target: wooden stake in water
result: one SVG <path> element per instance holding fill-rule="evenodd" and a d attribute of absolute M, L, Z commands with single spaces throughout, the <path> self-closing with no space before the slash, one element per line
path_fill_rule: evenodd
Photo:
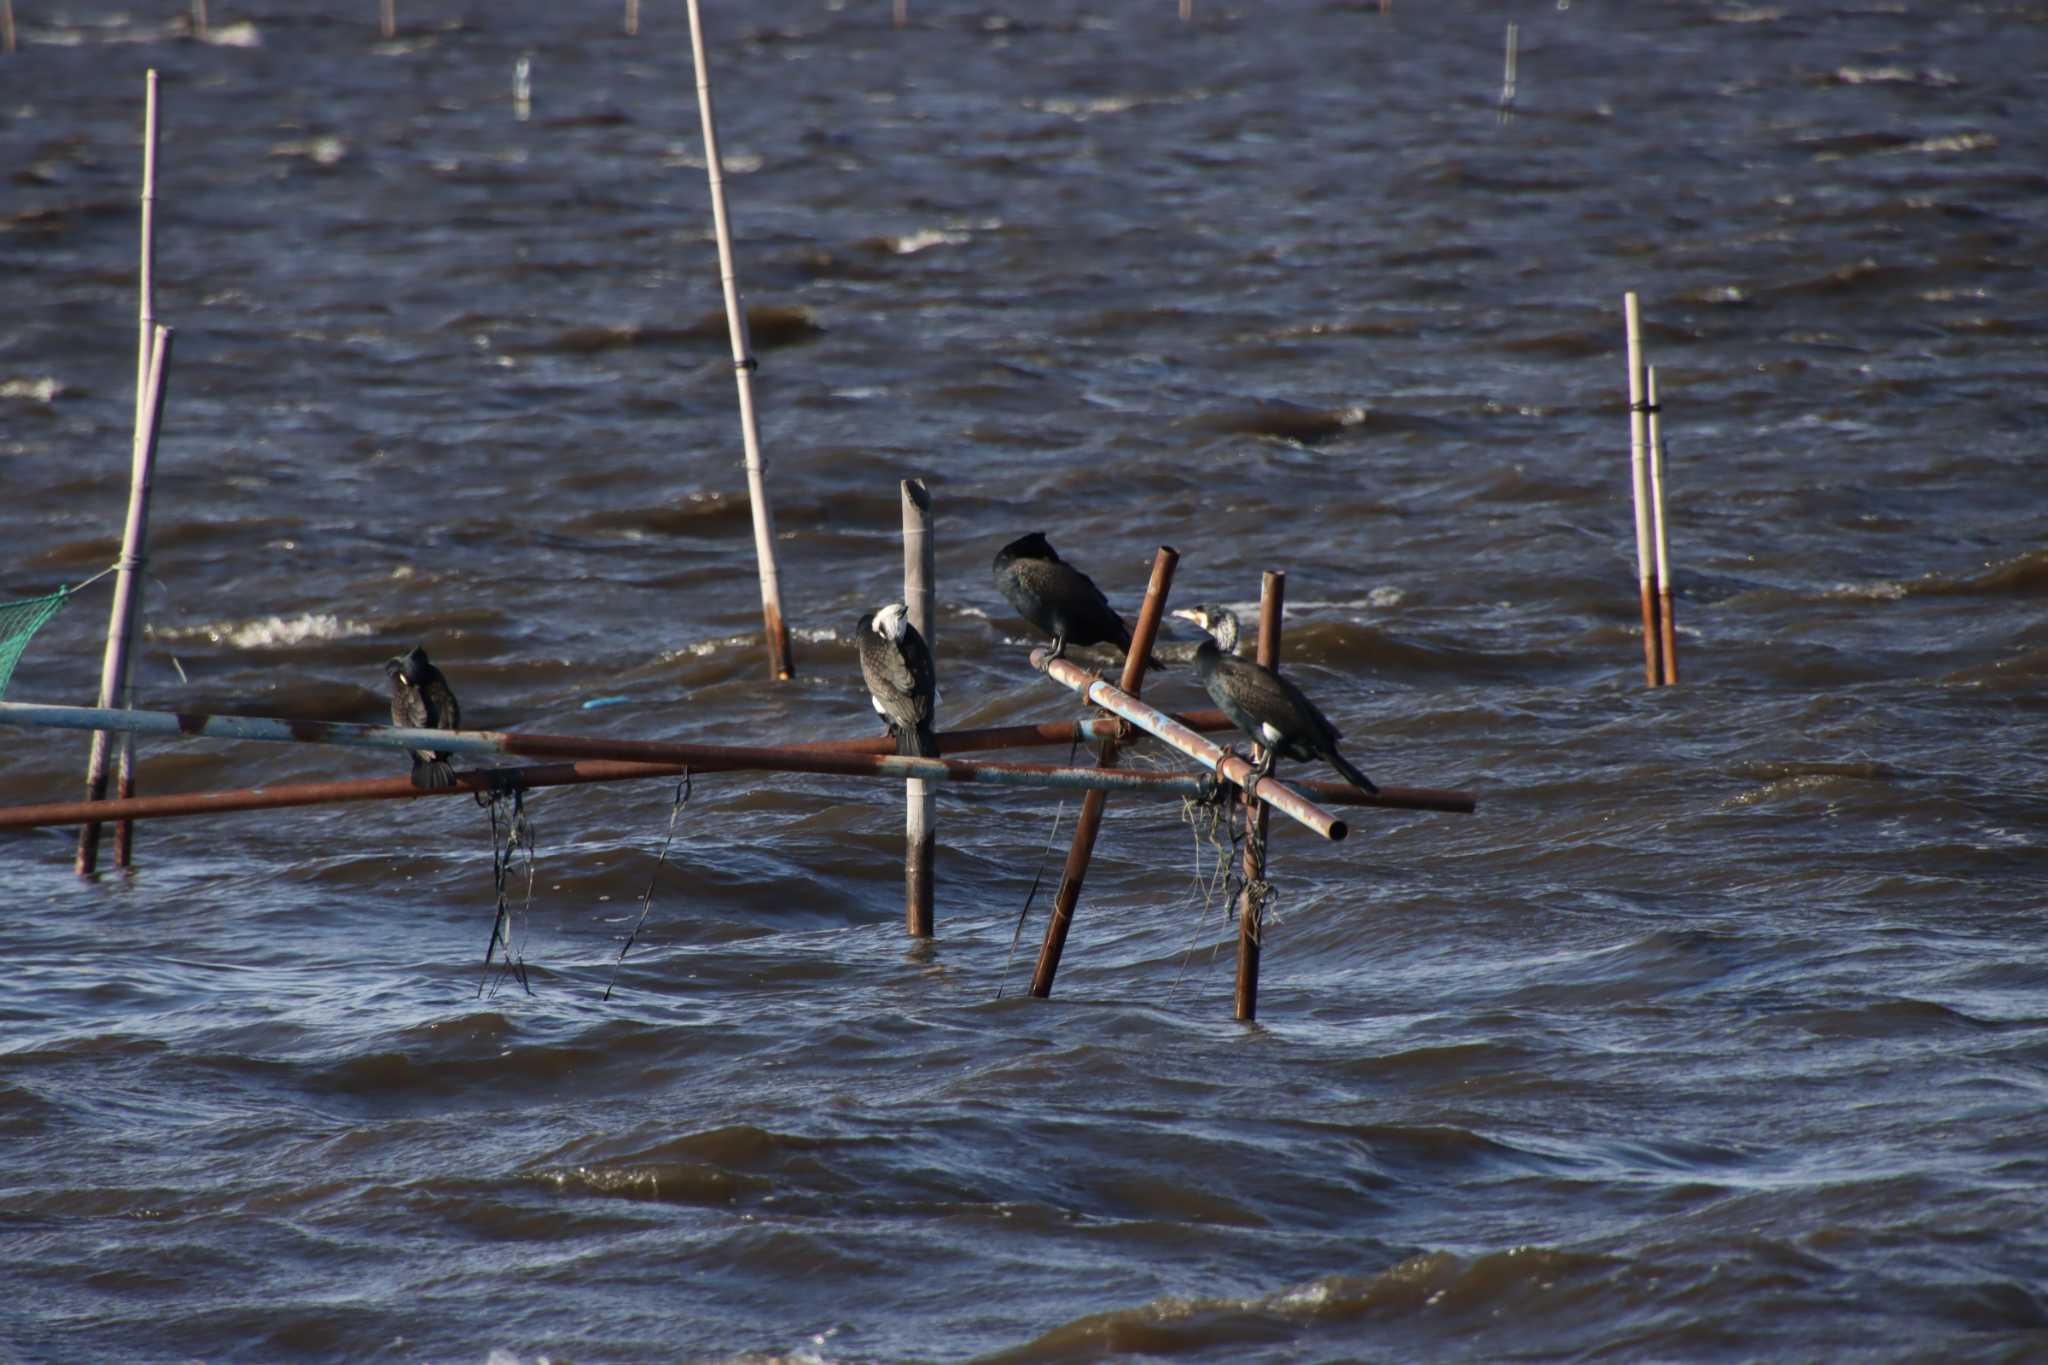
<path fill-rule="evenodd" d="M 923 480 L 903 480 L 901 494 L 905 602 L 910 626 L 923 637 L 933 659 L 935 680 L 933 730 L 937 730 L 936 643 L 934 634 L 935 554 L 929 496 Z M 906 779 L 906 921 L 909 934 L 926 939 L 934 935 L 934 902 L 935 800 L 928 784 L 921 779 Z"/>
<path fill-rule="evenodd" d="M 13 54 L 16 49 L 16 34 L 12 0 L 0 0 L 0 54 Z"/>
<path fill-rule="evenodd" d="M 1646 685 L 1654 687 L 1661 684 L 1657 606 L 1653 579 L 1652 538 L 1647 463 L 1646 419 L 1648 414 L 1637 294 L 1631 290 L 1624 295 L 1628 369 L 1632 477 L 1639 576 L 1639 594 L 1644 637 Z"/>
<path fill-rule="evenodd" d="M 908 0 L 894 0 L 892 19 L 894 28 L 901 29 L 907 26 L 908 20 Z"/>
<path fill-rule="evenodd" d="M 143 435 L 134 445 L 131 491 L 111 612 L 99 697 L 101 709 L 113 708 L 124 692 L 138 600 L 153 471 L 168 367 L 170 362 L 172 332 L 167 328 L 156 328 L 147 388 L 149 407 Z M 87 776 L 87 801 L 98 801 L 106 798 L 110 736 L 106 731 L 95 731 Z M 88 823 L 81 830 L 75 869 L 83 876 L 96 871 L 100 824 Z"/>
<path fill-rule="evenodd" d="M 1646 369 L 1647 421 L 1660 633 L 1663 685 L 1672 685 L 1678 682 L 1678 672 L 1669 549 L 1665 512 L 1665 459 L 1661 436 L 1660 407 L 1656 367 Z"/>
<path fill-rule="evenodd" d="M 151 68 L 146 74 L 144 164 L 140 201 L 141 228 L 138 297 L 138 365 L 133 440 L 138 445 L 145 440 L 145 424 L 150 420 L 148 392 L 156 329 L 154 306 L 155 216 L 157 170 L 159 87 L 158 72 Z M 136 794 L 136 765 L 133 732 L 124 732 L 120 739 L 116 784 L 117 797 L 124 800 Z M 133 821 L 123 819 L 116 826 L 115 851 L 117 868 L 132 866 Z M 123 673 L 120 706 L 133 709 L 132 673 Z M 147 579 L 138 575 L 134 591 L 134 616 L 139 619 Z"/>
<path fill-rule="evenodd" d="M 795 676 L 788 632 L 781 605 L 772 516 L 767 497 L 751 381 L 756 362 L 751 354 L 746 315 L 737 284 L 701 18 L 699 0 L 687 0 L 706 163 L 737 388 L 767 644 L 773 676 L 785 680 Z"/>
<path fill-rule="evenodd" d="M 516 120 L 523 122 L 530 118 L 531 108 L 531 59 L 529 55 L 523 55 L 515 61 L 514 80 L 514 104 Z"/>
<path fill-rule="evenodd" d="M 1499 118 L 1503 126 L 1511 120 L 1512 108 L 1516 95 L 1518 47 L 1518 23 L 1510 21 L 1506 28 L 1504 77 L 1500 98 Z"/>
<path fill-rule="evenodd" d="M 209 27 L 207 0 L 192 0 L 192 24 L 195 37 L 203 41 L 208 37 Z"/>
<path fill-rule="evenodd" d="M 1246 791 L 1243 795 L 1247 832 L 1242 865 L 1245 887 L 1240 899 L 1235 1018 L 1243 1022 L 1256 1018 L 1259 968 L 1262 944 L 1264 896 L 1257 891 L 1264 884 L 1269 808 Z M 1279 667 L 1281 627 L 1285 592 L 1285 572 L 1267 570 L 1263 576 L 1257 660 L 1261 665 L 1277 671 Z"/>
<path fill-rule="evenodd" d="M 380 0 L 380 34 L 383 39 L 388 40 L 395 38 L 397 31 L 397 24 L 395 10 L 395 0 Z"/>
<path fill-rule="evenodd" d="M 639 29 L 640 7 L 639 0 L 626 0 L 624 18 L 624 33 L 629 36 L 637 36 Z"/>

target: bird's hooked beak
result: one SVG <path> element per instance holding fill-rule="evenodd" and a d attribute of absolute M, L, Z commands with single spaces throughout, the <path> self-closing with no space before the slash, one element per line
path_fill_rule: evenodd
<path fill-rule="evenodd" d="M 1170 613 L 1175 618 L 1187 620 L 1206 631 L 1211 628 L 1211 621 L 1207 612 L 1199 608 L 1177 609 Z"/>

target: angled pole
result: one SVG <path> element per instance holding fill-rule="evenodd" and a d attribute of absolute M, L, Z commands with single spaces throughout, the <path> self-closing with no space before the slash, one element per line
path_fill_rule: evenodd
<path fill-rule="evenodd" d="M 1668 539 L 1665 514 L 1665 458 L 1662 440 L 1656 367 L 1650 365 L 1646 370 L 1648 434 L 1657 584 L 1663 685 L 1675 685 L 1678 681 L 1677 650 Z"/>
<path fill-rule="evenodd" d="M 1092 789 L 1085 797 L 1034 972 L 1030 993 L 1039 998 L 1048 997 L 1056 974 L 1106 806 L 1107 792 Z M 1135 696 L 1141 686 L 1179 556 L 1171 546 L 1161 546 L 1157 552 L 1148 589 L 1132 637 L 1121 680 L 1123 692 Z M 1113 769 L 1118 759 L 1118 746 L 1112 740 L 1103 745 L 1099 768 Z"/>
<path fill-rule="evenodd" d="M 141 196 L 141 233 L 139 266 L 137 382 L 133 440 L 140 445 L 145 439 L 145 423 L 149 421 L 149 372 L 153 354 L 156 317 L 154 309 L 155 215 L 157 174 L 159 73 L 151 68 L 146 75 L 144 162 Z M 122 732 L 115 785 L 118 798 L 126 799 L 135 793 L 135 753 L 133 732 Z M 116 866 L 125 869 L 132 865 L 133 822 L 123 819 L 116 826 Z M 133 709 L 132 671 L 121 678 L 121 706 Z M 134 617 L 140 617 L 147 578 L 139 575 L 135 585 Z M 203 0 L 198 0 L 196 15 L 200 36 L 204 37 L 206 22 Z"/>
<path fill-rule="evenodd" d="M 901 500 L 904 568 L 904 594 L 910 624 L 924 639 L 937 669 L 937 649 L 933 632 L 935 556 L 929 495 L 923 480 L 909 479 L 901 482 Z M 934 934 L 934 795 L 926 782 L 915 778 L 906 781 L 906 921 L 909 935 L 926 939 Z"/>
<path fill-rule="evenodd" d="M 1264 880 L 1267 839 L 1270 808 L 1247 791 L 1242 797 L 1249 835 L 1243 853 L 1242 871 L 1245 885 L 1240 897 L 1235 1016 L 1240 1022 L 1256 1019 L 1259 970 L 1262 944 L 1264 897 L 1254 891 Z M 1280 659 L 1280 641 L 1285 592 L 1285 572 L 1266 571 L 1263 577 L 1257 659 L 1261 665 L 1277 671 Z"/>
<path fill-rule="evenodd" d="M 780 595 L 772 513 L 768 501 L 752 389 L 752 373 L 758 366 L 751 352 L 747 320 L 736 277 L 699 0 L 688 0 L 688 13 L 707 170 L 740 411 L 746 473 L 751 507 L 766 639 L 772 675 L 784 681 L 794 677 L 793 659 Z"/>
<path fill-rule="evenodd" d="M 156 328 L 148 388 L 150 403 L 144 440 L 136 445 L 131 478 L 131 492 L 111 611 L 99 696 L 101 710 L 113 708 L 125 689 L 134 625 L 158 432 L 160 426 L 166 375 L 171 357 L 172 329 Z M 87 800 L 98 801 L 106 797 L 111 733 L 102 729 L 94 734 L 87 776 Z M 96 871 L 101 826 L 95 821 L 82 828 L 74 867 L 83 876 Z"/>

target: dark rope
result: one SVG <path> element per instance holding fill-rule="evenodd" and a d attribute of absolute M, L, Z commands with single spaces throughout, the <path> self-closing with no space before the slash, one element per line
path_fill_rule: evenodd
<path fill-rule="evenodd" d="M 1046 859 L 1055 843 L 1060 822 L 1063 817 L 1066 801 L 1064 797 L 1056 809 L 1054 821 L 1036 870 L 1032 884 L 1019 915 L 1003 973 L 999 980 L 997 999 L 1003 998 L 1009 972 L 1012 968 L 1028 913 L 1042 882 Z M 1072 767 L 1081 742 L 1078 729 L 1065 766 Z"/>
<path fill-rule="evenodd" d="M 602 999 L 608 1002 L 625 958 L 641 931 L 649 912 L 657 878 L 676 831 L 679 815 L 692 794 L 692 777 L 687 767 L 675 788 L 667 830 L 662 840 L 655 866 L 650 875 L 649 885 L 643 897 L 643 904 L 639 918 L 620 951 Z"/>
<path fill-rule="evenodd" d="M 535 873 L 533 855 L 533 833 L 524 811 L 524 785 L 515 777 L 494 777 L 487 792 L 476 792 L 476 800 L 488 810 L 491 824 L 494 887 L 496 896 L 494 919 L 477 993 L 481 999 L 489 982 L 493 956 L 502 943 L 504 969 L 517 980 L 529 996 L 533 993 L 523 958 L 516 956 L 511 939 L 507 884 L 518 848 L 526 848 L 527 885 L 524 909 L 530 909 Z M 499 805 L 508 795 L 513 805 L 501 844 L 499 836 Z"/>

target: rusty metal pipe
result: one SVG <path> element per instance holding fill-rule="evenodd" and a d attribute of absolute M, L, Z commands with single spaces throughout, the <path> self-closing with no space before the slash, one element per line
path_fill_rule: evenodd
<path fill-rule="evenodd" d="M 1238 1021 L 1253 1021 L 1256 1016 L 1263 927 L 1262 901 L 1252 889 L 1264 880 L 1270 808 L 1245 793 L 1246 819 L 1253 828 L 1243 851 L 1242 871 L 1245 883 L 1239 906 L 1239 936 L 1234 1014 Z M 1280 644 L 1285 592 L 1285 572 L 1267 571 L 1263 574 L 1256 662 L 1277 672 L 1280 660 Z"/>

